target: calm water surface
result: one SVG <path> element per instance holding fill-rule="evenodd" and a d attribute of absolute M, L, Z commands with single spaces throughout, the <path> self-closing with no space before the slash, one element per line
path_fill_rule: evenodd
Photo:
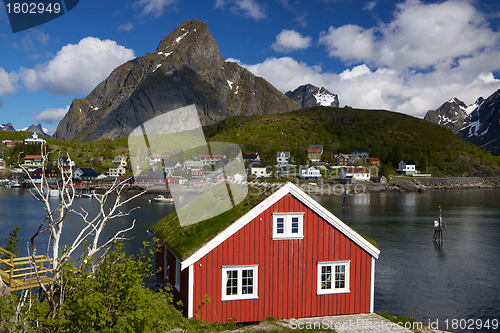
<path fill-rule="evenodd" d="M 43 205 L 31 196 L 27 189 L 16 189 L 0 188 L 0 245 L 5 245 L 4 238 L 8 236 L 11 230 L 17 226 L 21 226 L 20 236 L 22 240 L 20 247 L 21 256 L 27 254 L 27 243 L 36 231 L 46 215 Z M 131 226 L 135 218 L 136 222 L 134 229 L 126 233 L 125 237 L 130 239 L 125 242 L 125 251 L 129 254 L 137 254 L 143 246 L 143 241 L 152 241 L 146 232 L 154 223 L 174 210 L 174 204 L 149 202 L 154 196 L 148 194 L 138 198 L 123 207 L 120 211 L 127 212 L 134 208 L 139 207 L 131 212 L 129 216 L 111 220 L 101 236 L 102 241 L 107 240 L 114 235 L 117 231 L 125 229 Z M 81 218 L 75 214 L 70 214 L 64 223 L 61 244 L 72 242 L 75 236 L 85 225 Z M 78 210 L 82 208 L 89 213 L 89 219 L 99 213 L 99 206 L 95 200 L 88 198 L 74 198 L 73 210 Z M 47 236 L 39 236 L 37 244 L 38 251 L 45 251 L 48 238 Z M 59 198 L 50 198 L 52 209 L 58 208 Z M 109 202 L 113 201 L 115 197 L 111 197 Z"/>
<path fill-rule="evenodd" d="M 348 211 L 342 211 L 342 198 L 337 196 L 319 196 L 314 198 L 354 229 L 376 240 L 381 253 L 376 263 L 375 311 L 388 312 L 395 315 L 412 316 L 425 324 L 439 320 L 439 329 L 446 329 L 444 320 L 448 319 L 448 330 L 453 331 L 451 324 L 453 319 L 491 319 L 500 319 L 500 190 L 468 190 L 429 191 L 424 193 L 379 193 L 363 194 L 349 197 L 350 207 Z M 26 254 L 26 244 L 44 217 L 43 207 L 26 190 L 0 188 L 0 244 L 4 244 L 4 239 L 15 226 L 20 225 L 22 238 L 21 253 Z M 137 219 L 136 227 L 126 236 L 135 238 L 126 242 L 126 252 L 133 254 L 138 252 L 144 240 L 151 240 L 145 231 L 160 218 L 169 214 L 174 209 L 172 204 L 149 203 L 149 197 L 142 196 L 123 210 L 141 206 L 129 216 L 111 222 L 106 234 L 109 238 L 117 230 L 128 227 L 133 219 Z M 442 206 L 443 217 L 447 224 L 444 234 L 443 248 L 435 247 L 432 240 L 434 230 L 433 221 L 439 216 L 438 206 Z M 69 242 L 72 235 L 82 228 L 83 224 L 76 215 L 66 221 L 64 242 Z M 75 207 L 81 206 L 94 215 L 97 211 L 97 206 L 91 199 L 79 198 L 75 200 Z M 40 240 L 38 247 L 46 246 L 46 240 Z M 55 206 L 59 199 L 52 199 Z M 492 332 L 484 329 L 475 331 Z"/>
<path fill-rule="evenodd" d="M 453 331 L 451 324 L 453 319 L 481 319 L 500 320 L 500 190 L 481 189 L 453 190 L 431 191 L 423 193 L 380 193 L 364 194 L 350 197 L 350 208 L 344 213 L 340 197 L 314 197 L 323 205 L 354 229 L 375 239 L 381 252 L 379 259 L 376 263 L 375 298 L 375 311 L 388 312 L 395 315 L 411 316 L 413 311 L 416 319 L 425 323 L 434 322 L 439 319 L 439 329 L 446 329 L 445 319 L 448 319 L 448 330 Z M 442 248 L 434 246 L 432 239 L 434 231 L 433 222 L 439 215 L 439 206 L 442 206 L 443 217 L 448 227 L 443 231 L 444 243 Z M 475 330 L 488 332 L 493 330 Z"/>

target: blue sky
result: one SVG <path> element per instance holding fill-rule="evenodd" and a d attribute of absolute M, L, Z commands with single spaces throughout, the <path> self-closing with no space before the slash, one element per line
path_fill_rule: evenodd
<path fill-rule="evenodd" d="M 340 104 L 359 108 L 386 109 L 423 117 L 427 110 L 436 108 L 453 96 L 471 105 L 479 96 L 487 97 L 500 87 L 500 2 L 496 0 L 400 1 L 374 0 L 311 0 L 307 1 L 285 0 L 210 0 L 206 1 L 174 0 L 81 0 L 73 10 L 50 22 L 19 33 L 12 33 L 4 6 L 0 11 L 0 124 L 11 122 L 17 130 L 40 122 L 51 134 L 74 98 L 84 97 L 117 66 L 133 58 L 155 50 L 160 40 L 184 21 L 195 19 L 207 22 L 224 58 L 240 63 L 258 76 L 262 76 L 284 93 L 306 83 L 322 86 L 339 95 Z"/>

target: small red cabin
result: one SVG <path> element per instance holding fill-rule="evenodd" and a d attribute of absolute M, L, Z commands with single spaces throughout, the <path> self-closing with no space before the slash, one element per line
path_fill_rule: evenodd
<path fill-rule="evenodd" d="M 194 239 L 202 238 L 196 231 L 196 224 L 186 227 L 175 226 L 167 216 L 152 227 L 160 239 L 166 239 L 157 255 L 157 268 L 162 267 L 159 278 L 164 279 L 172 285 L 175 301 L 182 300 L 184 315 L 210 322 L 226 322 L 233 319 L 239 322 L 249 322 L 262 320 L 270 316 L 280 319 L 363 313 L 373 312 L 374 298 L 375 261 L 380 253 L 378 249 L 292 183 L 288 183 L 264 198 L 240 217 L 235 216 L 238 210 L 244 212 L 245 200 L 233 209 L 214 218 L 220 220 L 230 216 L 234 219 L 202 244 Z M 201 224 L 209 221 L 200 222 L 199 228 L 207 228 Z M 202 302 L 209 296 L 211 302 Z"/>

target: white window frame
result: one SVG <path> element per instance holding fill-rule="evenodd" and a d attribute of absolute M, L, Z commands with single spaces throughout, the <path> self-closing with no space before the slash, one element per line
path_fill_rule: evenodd
<path fill-rule="evenodd" d="M 180 286 L 181 268 L 181 263 L 176 257 L 175 274 L 175 287 L 179 292 L 180 290 Z"/>
<path fill-rule="evenodd" d="M 303 232 L 303 228 L 304 212 L 288 212 L 286 213 L 272 213 L 273 217 L 273 235 L 272 240 L 284 239 L 304 239 Z M 298 233 L 292 233 L 292 218 L 298 218 Z M 284 233 L 278 233 L 278 228 L 277 226 L 278 222 L 278 218 L 283 218 L 284 226 Z"/>
<path fill-rule="evenodd" d="M 317 267 L 317 294 L 320 295 L 325 294 L 350 293 L 350 261 L 335 261 L 333 262 L 318 262 Z M 335 268 L 339 266 L 345 266 L 345 273 L 344 288 L 335 288 Z M 331 287 L 327 289 L 322 289 L 322 267 L 331 267 L 331 276 L 332 280 L 331 283 Z"/>
<path fill-rule="evenodd" d="M 221 298 L 222 301 L 238 300 L 253 299 L 258 299 L 258 265 L 247 265 L 243 266 L 223 266 L 221 270 L 222 273 Z M 237 295 L 226 295 L 227 273 L 229 271 L 237 271 Z M 243 270 L 252 270 L 253 272 L 252 276 L 253 282 L 253 294 L 244 294 L 242 290 L 242 281 L 243 279 L 242 274 Z"/>

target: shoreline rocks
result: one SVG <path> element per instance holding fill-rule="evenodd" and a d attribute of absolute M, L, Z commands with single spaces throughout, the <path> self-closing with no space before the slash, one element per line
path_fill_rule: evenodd
<path fill-rule="evenodd" d="M 409 178 L 393 179 L 386 184 L 382 184 L 369 182 L 360 182 L 353 184 L 325 184 L 311 185 L 307 183 L 300 184 L 301 189 L 311 195 L 344 195 L 346 190 L 349 195 L 355 194 L 377 192 L 417 192 L 422 193 L 429 190 L 454 189 L 489 188 L 500 188 L 500 178 L 464 177 L 458 177 L 456 178 L 445 178 L 435 179 L 429 178 L 413 179 Z"/>

